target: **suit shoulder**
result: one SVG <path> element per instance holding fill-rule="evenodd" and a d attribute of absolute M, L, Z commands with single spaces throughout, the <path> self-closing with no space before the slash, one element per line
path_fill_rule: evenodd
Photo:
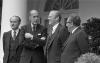
<path fill-rule="evenodd" d="M 44 27 L 46 26 L 40 25 L 39 25 L 43 30 L 48 28 Z"/>
<path fill-rule="evenodd" d="M 66 27 L 64 25 L 60 24 L 59 25 L 60 29 L 65 29 Z"/>
<path fill-rule="evenodd" d="M 27 25 L 21 26 L 21 29 L 27 29 L 30 25 L 28 23 Z"/>
<path fill-rule="evenodd" d="M 80 36 L 88 37 L 86 36 L 88 36 L 86 32 L 82 29 L 78 32 L 79 37 Z"/>
<path fill-rule="evenodd" d="M 4 31 L 3 35 L 6 35 L 10 33 L 11 31 L 12 30 L 5 32 Z"/>
<path fill-rule="evenodd" d="M 86 33 L 82 28 L 79 32 L 79 34 L 86 34 Z"/>
<path fill-rule="evenodd" d="M 23 25 L 23 26 L 20 27 L 23 28 L 27 27 L 27 25 Z"/>
<path fill-rule="evenodd" d="M 4 34 L 7 34 L 11 32 L 11 29 L 10 31 L 4 32 Z"/>
<path fill-rule="evenodd" d="M 38 26 L 43 28 L 45 26 L 38 24 L 37 23 Z"/>
<path fill-rule="evenodd" d="M 67 27 L 63 26 L 62 25 L 62 29 L 67 29 Z"/>
<path fill-rule="evenodd" d="M 68 32 L 68 28 L 64 26 L 62 26 L 61 28 L 61 32 L 62 31 Z"/>

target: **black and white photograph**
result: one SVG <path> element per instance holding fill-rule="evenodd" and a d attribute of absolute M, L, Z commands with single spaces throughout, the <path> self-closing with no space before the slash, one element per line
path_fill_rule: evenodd
<path fill-rule="evenodd" d="M 100 0 L 0 0 L 0 63 L 100 63 Z"/>

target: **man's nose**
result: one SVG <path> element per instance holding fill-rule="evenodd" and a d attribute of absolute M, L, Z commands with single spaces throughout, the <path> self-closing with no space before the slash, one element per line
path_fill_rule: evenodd
<path fill-rule="evenodd" d="M 48 17 L 48 21 L 49 20 L 52 18 Z"/>
<path fill-rule="evenodd" d="M 11 23 L 12 27 L 14 24 L 15 23 Z"/>
<path fill-rule="evenodd" d="M 38 19 L 38 17 L 35 17 L 35 19 Z"/>

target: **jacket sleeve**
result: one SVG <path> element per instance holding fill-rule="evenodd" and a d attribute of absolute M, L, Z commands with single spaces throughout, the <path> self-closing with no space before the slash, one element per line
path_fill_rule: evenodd
<path fill-rule="evenodd" d="M 89 51 L 89 43 L 88 45 L 89 42 L 87 34 L 83 31 L 81 31 L 77 37 L 77 39 L 78 45 L 82 54 L 83 54 Z"/>
<path fill-rule="evenodd" d="M 37 43 L 38 44 L 40 45 L 38 46 L 44 46 L 46 42 L 47 38 L 47 29 L 45 29 L 47 28 L 43 29 L 43 31 L 42 31 L 40 36 L 34 37 L 33 41 Z M 43 37 L 46 39 L 44 40 L 40 39 Z"/>
<path fill-rule="evenodd" d="M 29 38 L 25 38 L 25 34 L 27 30 L 27 28 L 28 27 L 24 26 L 22 28 L 21 26 L 22 33 L 23 31 L 24 40 L 23 45 L 25 48 L 34 49 L 36 45 L 36 43 L 32 42 L 34 41 Z"/>

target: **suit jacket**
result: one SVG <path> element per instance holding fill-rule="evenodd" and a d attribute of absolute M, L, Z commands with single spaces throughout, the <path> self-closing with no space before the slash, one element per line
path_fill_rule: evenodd
<path fill-rule="evenodd" d="M 30 24 L 23 26 L 22 29 L 24 33 L 25 36 L 25 33 L 30 33 L 34 36 L 33 39 L 33 40 L 25 38 L 24 41 L 23 45 L 24 47 L 22 52 L 21 57 L 20 63 L 30 63 L 32 61 L 35 63 L 43 63 L 44 61 L 44 54 L 43 47 L 45 44 L 46 40 L 42 40 L 39 38 L 44 37 L 46 37 L 47 33 L 47 29 L 41 25 L 38 24 L 36 28 L 36 31 L 32 31 L 32 29 L 31 24 Z M 37 46 L 38 45 L 40 46 Z"/>
<path fill-rule="evenodd" d="M 67 41 L 66 39 L 66 42 L 64 44 L 63 51 L 61 55 L 61 63 L 74 63 L 76 60 L 80 55 L 85 53 L 88 52 L 88 46 L 89 48 L 88 43 L 88 38 L 85 32 L 84 33 L 84 29 L 83 31 L 79 26 L 79 29 L 78 27 L 72 35 L 71 33 L 69 37 Z"/>
<path fill-rule="evenodd" d="M 7 31 L 9 32 L 5 32 L 3 36 L 3 50 L 4 52 L 3 63 L 7 63 L 9 58 L 10 50 L 9 52 L 10 48 L 10 43 L 11 45 L 10 41 L 12 37 L 11 32 L 12 31 Z M 20 56 L 22 49 L 21 45 L 23 41 L 23 34 L 21 30 L 20 29 L 16 38 L 18 38 L 18 40 L 17 40 L 19 44 L 15 47 L 16 51 L 16 55 L 14 56 L 16 56 L 16 60 L 20 61 L 18 60 L 20 60 Z"/>
<path fill-rule="evenodd" d="M 68 32 L 67 28 L 62 26 L 63 25 L 59 24 L 55 32 L 53 32 L 55 33 L 50 36 L 52 37 L 48 37 L 47 40 L 45 48 L 45 54 L 47 57 L 47 63 L 60 63 L 60 58 L 62 50 L 62 45 L 67 38 L 69 33 Z"/>

